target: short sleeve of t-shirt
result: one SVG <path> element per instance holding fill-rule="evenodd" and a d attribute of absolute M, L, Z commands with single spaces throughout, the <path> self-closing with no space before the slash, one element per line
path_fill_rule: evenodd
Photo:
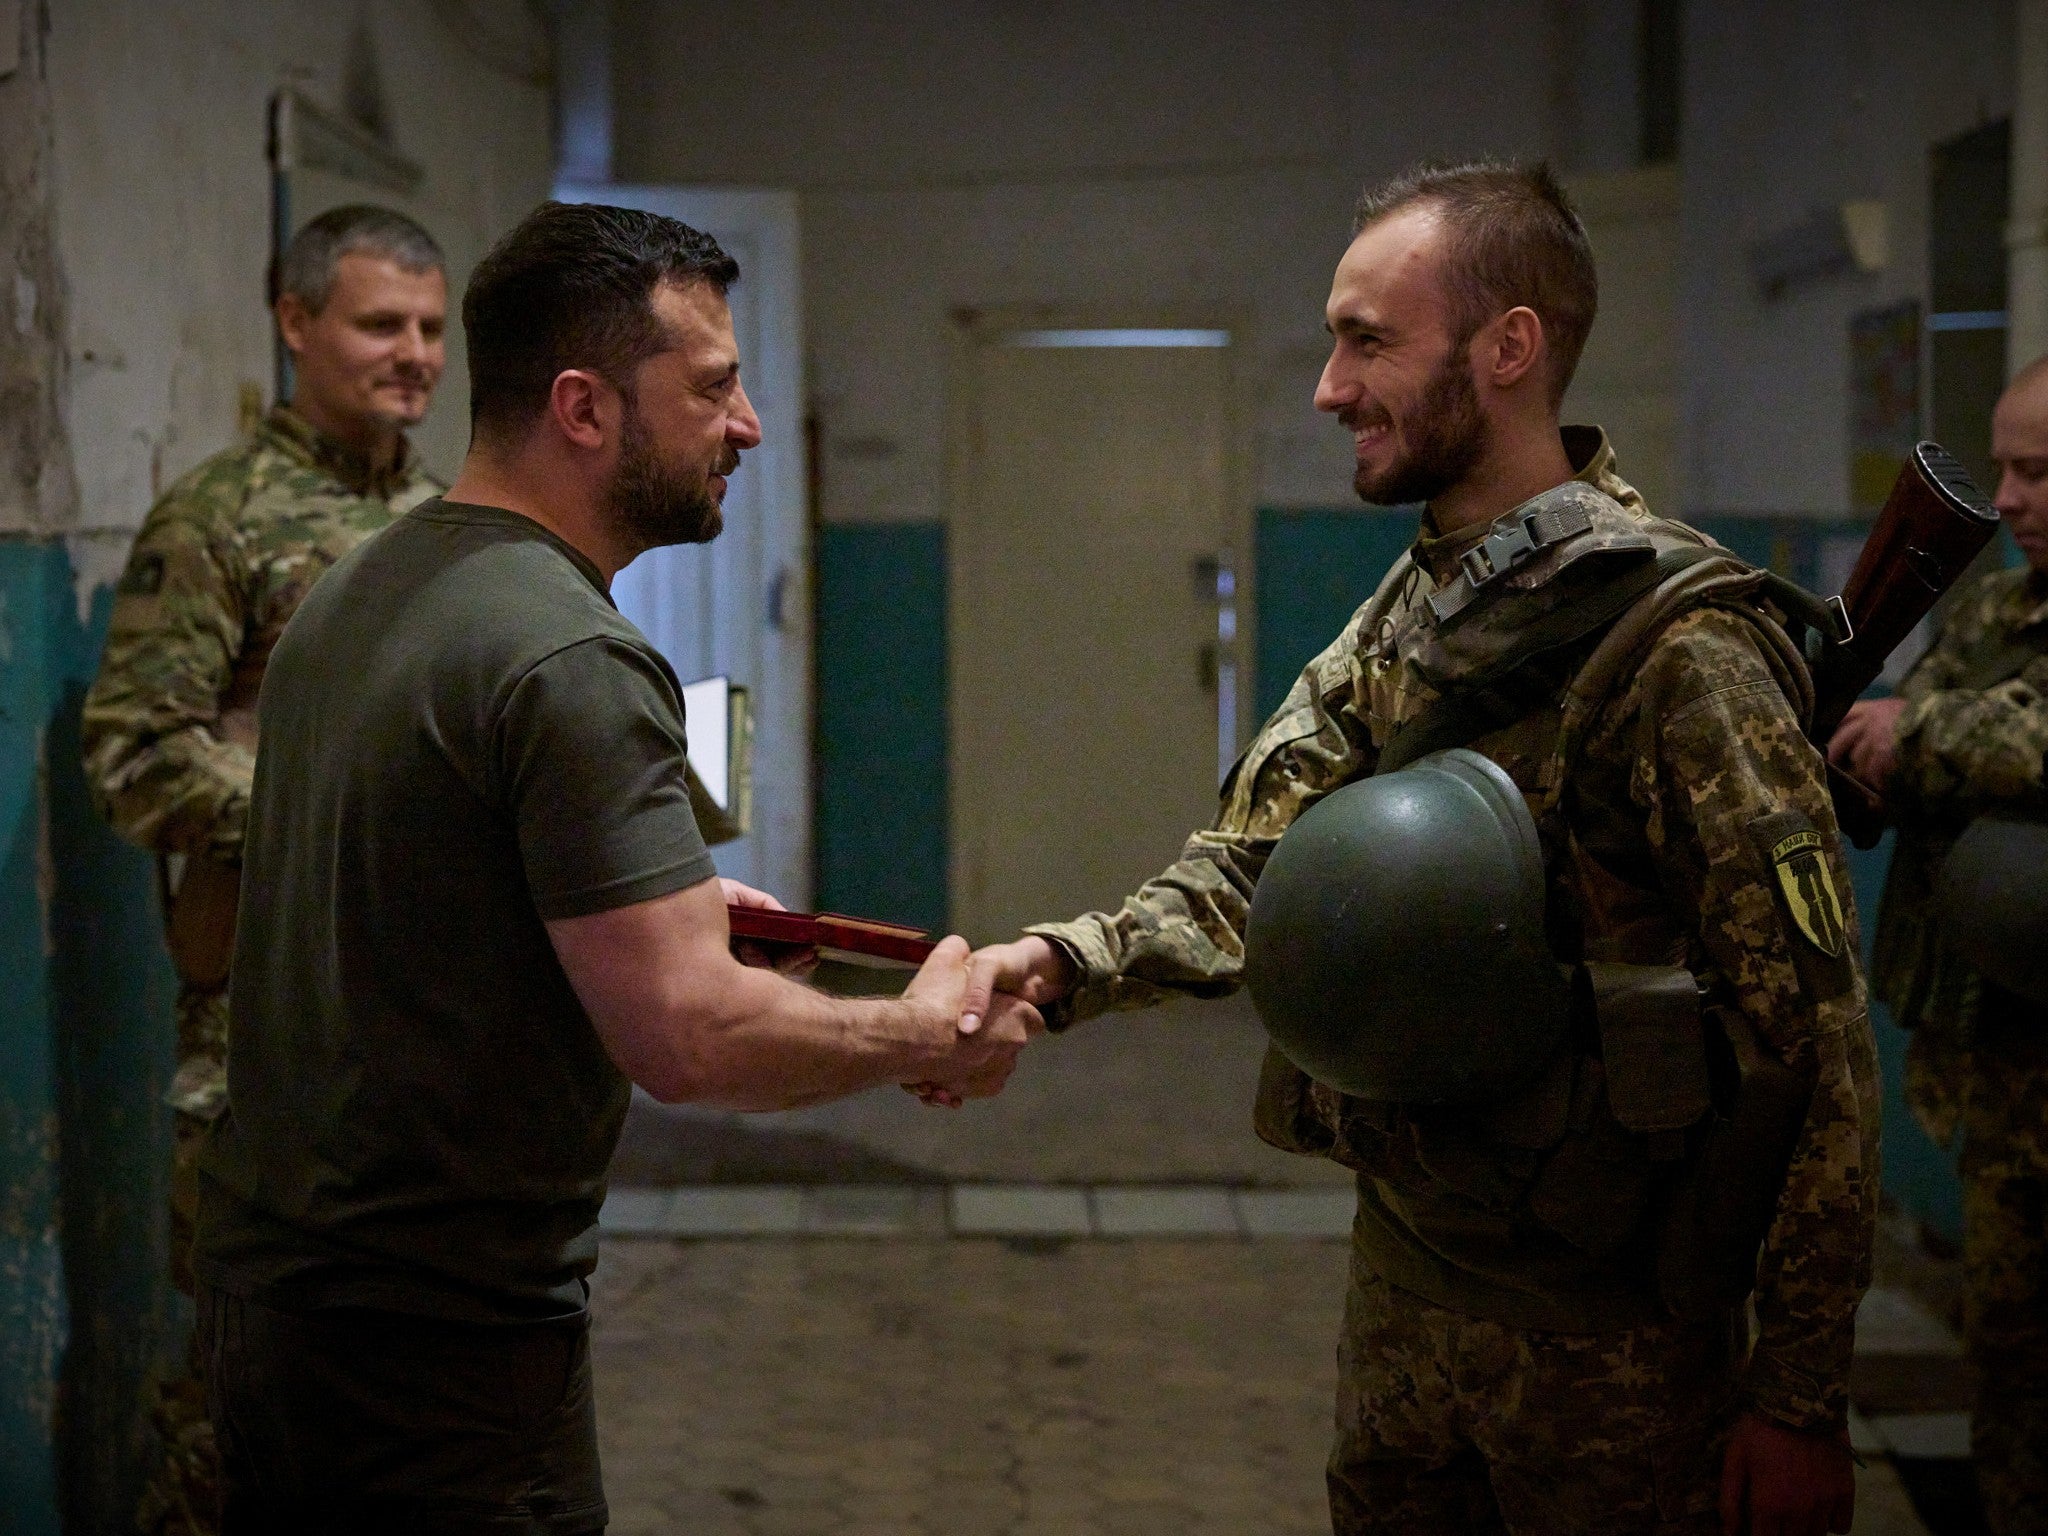
<path fill-rule="evenodd" d="M 496 760 L 532 899 L 543 920 L 587 915 L 647 901 L 696 884 L 717 872 L 688 804 L 685 724 L 672 687 L 656 659 L 623 640 L 600 636 L 562 648 L 531 668 L 510 691 L 497 725 Z"/>

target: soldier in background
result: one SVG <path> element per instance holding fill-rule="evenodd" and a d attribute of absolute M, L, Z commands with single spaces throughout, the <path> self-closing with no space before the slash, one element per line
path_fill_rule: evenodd
<path fill-rule="evenodd" d="M 293 360 L 294 395 L 271 411 L 250 439 L 209 459 L 179 480 L 148 513 L 119 585 L 99 674 L 83 706 L 86 776 L 99 807 L 121 834 L 158 854 L 170 949 L 179 977 L 170 1230 L 172 1278 L 189 1295 L 196 1148 L 226 1101 L 227 972 L 233 945 L 239 870 L 254 766 L 256 699 L 268 654 L 306 591 L 339 556 L 442 488 L 423 472 L 405 434 L 423 418 L 444 367 L 445 261 L 433 237 L 408 218 L 377 206 L 351 205 L 319 215 L 294 237 L 274 272 L 274 319 Z M 166 1455 L 137 1512 L 139 1530 L 181 1534 L 214 1530 L 217 1462 L 197 1376 L 162 1382 L 155 1417 Z"/>
<path fill-rule="evenodd" d="M 2048 753 L 2048 356 L 2021 369 L 1995 407 L 1991 449 L 2000 473 L 1994 502 L 2026 559 L 2023 568 L 1990 572 L 1958 590 L 1936 641 L 1890 699 L 1855 704 L 1830 746 L 1831 755 L 1883 794 L 1896 811 L 1899 836 L 1879 916 L 1873 980 L 1901 1026 L 1913 1032 L 1907 1060 L 1907 1099 L 1927 1131 L 1943 1145 L 1962 1129 L 1967 1340 L 1981 1379 L 1972 1428 L 1974 1460 L 1990 1527 L 2001 1534 L 2048 1531 L 2048 1006 L 2004 990 L 1942 944 L 1932 893 L 1943 859 L 1971 820 L 1990 812 L 2038 820 L 2048 815 L 2043 753 Z"/>

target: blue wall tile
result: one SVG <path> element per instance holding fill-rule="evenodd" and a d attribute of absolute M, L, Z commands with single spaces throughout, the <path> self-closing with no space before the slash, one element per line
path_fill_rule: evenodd
<path fill-rule="evenodd" d="M 78 709 L 95 667 L 111 595 L 99 593 L 88 623 L 78 618 L 70 564 L 60 544 L 0 540 L 0 1503 L 14 1532 L 81 1530 L 126 1530 L 154 1444 L 143 1401 L 146 1382 L 167 1363 L 184 1318 L 165 1275 L 169 1111 L 160 1103 L 171 1071 L 173 979 L 159 939 L 151 860 L 118 840 L 91 809 L 79 763 Z"/>
<path fill-rule="evenodd" d="M 948 845 L 947 579 L 945 529 L 937 523 L 821 527 L 817 550 L 816 889 L 819 908 L 943 929 L 948 925 Z"/>

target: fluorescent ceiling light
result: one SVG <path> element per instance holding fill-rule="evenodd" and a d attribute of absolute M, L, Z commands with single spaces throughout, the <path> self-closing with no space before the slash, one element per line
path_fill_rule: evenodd
<path fill-rule="evenodd" d="M 1930 313 L 1927 318 L 1927 329 L 1931 332 L 1951 332 L 2001 330 L 2006 329 L 2008 321 L 2007 311 L 2002 310 L 1986 311 L 1952 311 Z"/>
<path fill-rule="evenodd" d="M 1227 330 L 1115 328 L 1111 329 L 1035 329 L 1006 332 L 1001 339 L 1004 345 L 1022 348 L 1094 348 L 1117 347 L 1166 348 L 1221 348 L 1229 345 L 1230 336 Z"/>

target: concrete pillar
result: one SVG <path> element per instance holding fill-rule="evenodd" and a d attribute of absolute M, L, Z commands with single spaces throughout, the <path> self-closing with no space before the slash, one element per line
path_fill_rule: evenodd
<path fill-rule="evenodd" d="M 2015 33 L 2016 83 L 2011 146 L 2010 220 L 2006 237 L 2008 252 L 2008 374 L 2048 352 L 2048 0 L 2016 0 Z"/>

